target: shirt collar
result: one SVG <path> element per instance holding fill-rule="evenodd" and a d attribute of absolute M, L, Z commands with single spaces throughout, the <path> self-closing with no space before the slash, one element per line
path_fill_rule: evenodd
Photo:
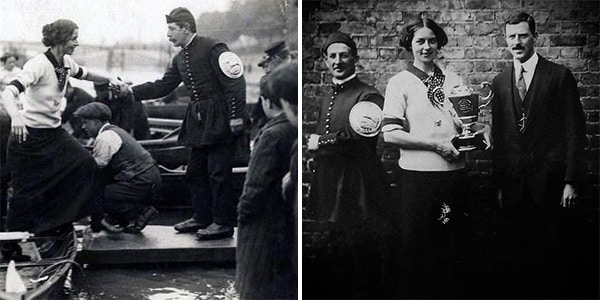
<path fill-rule="evenodd" d="M 58 61 L 54 55 L 49 48 L 44 54 L 51 63 L 55 69 L 56 68 L 62 67 L 64 67 L 60 65 Z"/>
<path fill-rule="evenodd" d="M 419 78 L 421 80 L 427 79 L 430 76 L 422 70 L 416 67 L 412 64 L 408 66 L 407 71 L 413 74 Z M 436 65 L 434 63 L 434 74 L 439 73 L 439 74 L 443 74 L 442 70 Z"/>
<path fill-rule="evenodd" d="M 341 85 L 355 78 L 356 77 L 356 73 L 353 73 L 353 74 L 341 80 L 336 78 L 333 78 L 332 80 L 334 84 Z"/>
<path fill-rule="evenodd" d="M 186 48 L 187 48 L 191 45 L 195 38 L 197 34 L 195 32 L 192 36 L 192 37 L 188 43 L 183 47 Z"/>
<path fill-rule="evenodd" d="M 515 70 L 519 70 L 521 65 L 523 68 L 527 73 L 533 72 L 535 69 L 539 60 L 539 56 L 535 51 L 534 53 L 526 62 L 522 63 L 521 63 L 517 60 L 513 60 Z"/>
<path fill-rule="evenodd" d="M 111 125 L 110 122 L 105 123 L 101 128 L 100 127 L 99 133 L 103 132 L 106 128 L 107 127 Z"/>

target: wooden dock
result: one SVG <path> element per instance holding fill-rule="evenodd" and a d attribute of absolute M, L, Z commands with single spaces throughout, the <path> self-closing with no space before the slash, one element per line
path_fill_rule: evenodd
<path fill-rule="evenodd" d="M 233 237 L 219 240 L 201 241 L 196 239 L 195 234 L 191 233 L 180 234 L 175 231 L 172 226 L 156 225 L 149 225 L 139 234 L 117 233 L 108 233 L 103 231 L 93 237 L 89 234 L 82 233 L 83 237 L 80 239 L 82 246 L 77 256 L 77 261 L 82 264 L 124 264 L 147 263 L 176 262 L 215 262 L 220 263 L 235 262 L 236 231 Z"/>

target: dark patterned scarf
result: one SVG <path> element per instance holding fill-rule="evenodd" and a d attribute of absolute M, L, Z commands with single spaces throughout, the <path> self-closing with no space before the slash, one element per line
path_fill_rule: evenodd
<path fill-rule="evenodd" d="M 52 64 L 54 68 L 55 73 L 57 77 L 59 91 L 63 91 L 67 81 L 68 77 L 68 71 L 70 68 L 64 66 L 59 64 L 57 59 L 55 57 L 50 50 L 48 50 L 44 53 L 49 60 Z"/>
<path fill-rule="evenodd" d="M 433 106 L 437 108 L 442 108 L 443 104 L 445 100 L 445 94 L 443 89 L 443 85 L 445 80 L 445 76 L 442 72 L 437 65 L 434 65 L 434 74 L 430 76 L 421 70 L 417 68 L 413 65 L 410 65 L 407 70 L 416 76 L 424 83 L 427 88 L 427 96 Z"/>

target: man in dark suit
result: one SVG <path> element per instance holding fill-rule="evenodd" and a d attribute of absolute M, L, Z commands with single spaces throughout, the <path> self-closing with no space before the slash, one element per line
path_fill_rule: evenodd
<path fill-rule="evenodd" d="M 499 194 L 502 205 L 502 237 L 501 244 L 506 246 L 506 268 L 501 274 L 508 280 L 502 289 L 520 297 L 537 296 L 557 296 L 556 292 L 569 290 L 565 284 L 574 272 L 568 264 L 564 264 L 563 250 L 573 246 L 564 244 L 566 222 L 565 215 L 568 209 L 572 208 L 577 197 L 577 188 L 582 180 L 582 161 L 585 144 L 585 122 L 576 81 L 569 69 L 549 61 L 537 54 L 534 49 L 537 36 L 534 19 L 526 13 L 521 12 L 510 16 L 505 24 L 505 37 L 514 61 L 513 65 L 494 78 L 492 88 L 495 96 L 492 102 L 492 134 L 494 145 L 493 156 L 494 176 L 500 188 Z"/>

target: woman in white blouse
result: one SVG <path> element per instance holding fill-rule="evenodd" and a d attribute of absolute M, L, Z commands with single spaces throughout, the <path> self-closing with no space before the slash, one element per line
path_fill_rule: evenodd
<path fill-rule="evenodd" d="M 2 93 L 1 102 L 11 118 L 11 135 L 8 145 L 8 165 L 11 171 L 14 194 L 10 201 L 7 219 L 7 227 L 9 231 L 28 231 L 38 235 L 51 235 L 70 229 L 71 222 L 87 215 L 95 170 L 95 163 L 90 153 L 61 127 L 61 114 L 67 104 L 64 97 L 67 83 L 69 77 L 98 82 L 110 81 L 124 88 L 124 83 L 92 72 L 77 64 L 71 56 L 78 45 L 78 26 L 70 20 L 60 19 L 43 27 L 43 44 L 49 47 L 47 51 L 30 59 Z M 23 109 L 19 111 L 14 102 L 22 92 Z M 3 247 L 4 252 L 11 253 L 10 247 Z"/>
<path fill-rule="evenodd" d="M 390 79 L 385 92 L 383 134 L 385 141 L 398 145 L 401 151 L 399 165 L 401 169 L 400 184 L 400 201 L 397 212 L 400 231 L 399 256 L 401 275 L 401 294 L 406 297 L 451 298 L 458 296 L 461 281 L 459 245 L 464 245 L 467 237 L 468 210 L 467 206 L 468 180 L 465 168 L 465 157 L 452 144 L 451 140 L 460 133 L 461 124 L 451 103 L 447 97 L 453 87 L 462 85 L 462 80 L 457 74 L 441 68 L 434 63 L 440 48 L 447 44 L 448 39 L 442 28 L 431 19 L 419 19 L 407 24 L 401 32 L 401 45 L 415 56 L 413 64 Z"/>

